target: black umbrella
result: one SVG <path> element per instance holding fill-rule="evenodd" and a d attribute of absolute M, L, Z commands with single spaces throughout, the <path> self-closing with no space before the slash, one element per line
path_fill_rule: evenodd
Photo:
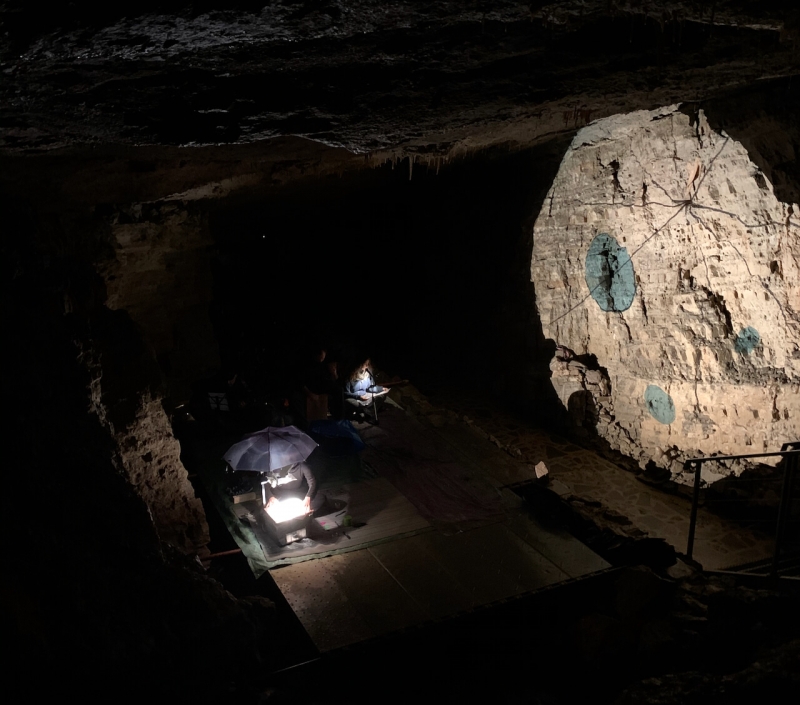
<path fill-rule="evenodd" d="M 294 426 L 268 427 L 262 430 L 248 435 L 228 449 L 223 458 L 233 470 L 248 472 L 273 472 L 283 467 L 304 461 L 318 445 L 312 438 Z"/>

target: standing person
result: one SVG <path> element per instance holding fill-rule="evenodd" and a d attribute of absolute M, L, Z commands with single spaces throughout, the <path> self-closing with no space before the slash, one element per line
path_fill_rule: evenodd
<path fill-rule="evenodd" d="M 328 405 L 331 415 L 335 419 L 341 419 L 342 415 L 342 401 L 341 386 L 339 380 L 339 369 L 337 357 L 328 354 L 322 362 L 322 368 L 318 383 L 320 391 L 327 395 Z"/>
<path fill-rule="evenodd" d="M 311 393 L 319 395 L 324 394 L 331 394 L 336 387 L 336 383 L 338 379 L 338 366 L 335 358 L 329 356 L 325 349 L 320 349 L 314 356 L 314 360 L 305 371 L 304 378 L 304 385 Z"/>
<path fill-rule="evenodd" d="M 328 356 L 326 349 L 321 349 L 314 355 L 314 361 L 307 369 L 304 376 L 304 390 L 306 397 L 306 418 L 308 422 L 327 419 L 329 408 L 335 419 L 341 416 L 341 405 L 340 392 L 338 384 L 338 368 L 336 360 Z"/>
<path fill-rule="evenodd" d="M 320 348 L 315 351 L 311 361 L 304 371 L 303 376 L 303 382 L 305 387 L 309 389 L 312 393 L 319 394 L 324 393 L 324 383 L 326 374 L 327 364 L 326 366 L 327 353 L 326 349 Z"/>

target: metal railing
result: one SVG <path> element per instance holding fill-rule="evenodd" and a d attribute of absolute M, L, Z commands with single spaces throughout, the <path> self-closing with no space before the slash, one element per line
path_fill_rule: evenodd
<path fill-rule="evenodd" d="M 769 453 L 761 453 L 737 455 L 713 456 L 689 459 L 684 464 L 685 470 L 694 470 L 694 482 L 688 539 L 687 544 L 687 558 L 692 558 L 694 546 L 701 486 L 701 471 L 704 463 L 713 462 L 772 457 L 785 457 L 783 478 L 775 528 L 775 540 L 770 575 L 777 576 L 781 550 L 790 513 L 789 508 L 792 488 L 800 462 L 800 440 L 783 444 L 780 451 Z"/>

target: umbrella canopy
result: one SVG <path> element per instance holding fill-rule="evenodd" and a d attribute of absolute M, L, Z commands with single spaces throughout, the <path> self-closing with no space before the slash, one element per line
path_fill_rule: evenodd
<path fill-rule="evenodd" d="M 304 461 L 318 445 L 314 440 L 294 426 L 268 427 L 255 433 L 249 434 L 228 449 L 223 457 L 233 470 L 251 472 L 270 472 L 286 466 Z"/>

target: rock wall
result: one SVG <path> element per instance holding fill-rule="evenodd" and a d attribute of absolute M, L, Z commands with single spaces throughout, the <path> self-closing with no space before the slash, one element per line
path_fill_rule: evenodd
<path fill-rule="evenodd" d="M 123 209 L 116 209 L 106 216 L 114 255 L 102 268 L 108 294 L 107 304 L 111 309 L 125 309 L 141 329 L 147 342 L 153 347 L 166 378 L 170 399 L 176 404 L 188 400 L 193 381 L 214 371 L 219 365 L 219 350 L 209 315 L 209 305 L 213 297 L 213 284 L 208 253 L 213 244 L 205 214 L 194 214 L 176 205 L 154 204 L 136 204 Z"/>
<path fill-rule="evenodd" d="M 181 448 L 172 431 L 170 421 L 159 398 L 144 394 L 140 399 L 134 417 L 129 424 L 115 434 L 119 459 L 129 481 L 147 505 L 161 540 L 172 545 L 187 555 L 208 553 L 207 545 L 210 539 L 209 530 L 201 500 L 197 498 L 180 457 Z"/>
<path fill-rule="evenodd" d="M 6 567 L 0 585 L 3 597 L 0 614 L 11 649 L 6 659 L 7 691 L 25 694 L 25 701 L 45 702 L 79 692 L 84 702 L 103 702 L 125 682 L 124 702 L 160 693 L 168 700 L 223 701 L 232 680 L 262 671 L 261 656 L 275 658 L 269 644 L 281 643 L 268 601 L 256 599 L 236 600 L 192 560 L 207 530 L 200 502 L 194 498 L 159 399 L 160 375 L 151 351 L 126 313 L 106 309 L 101 279 L 92 267 L 69 256 L 66 236 L 57 242 L 16 203 L 4 199 L 6 266 L 0 277 L 4 304 L 0 309 L 4 337 L 3 387 L 14 406 L 5 419 L 10 461 L 1 503 Z"/>
<path fill-rule="evenodd" d="M 577 132 L 535 224 L 531 272 L 544 333 L 564 348 L 554 361 L 553 383 L 565 407 L 573 396 L 590 392 L 596 411 L 591 417 L 600 435 L 644 466 L 650 459 L 679 475 L 684 458 L 697 454 L 777 451 L 783 442 L 796 438 L 800 424 L 800 207 L 777 201 L 771 184 L 738 141 L 711 129 L 702 111 L 691 117 L 674 106 L 602 119 Z M 592 384 L 570 358 L 594 362 Z"/>
<path fill-rule="evenodd" d="M 106 318 L 114 324 L 94 328 L 89 342 L 87 363 L 92 369 L 91 409 L 108 429 L 115 445 L 115 461 L 147 506 L 160 538 L 187 554 L 204 551 L 210 537 L 202 503 L 197 499 L 180 458 L 180 446 L 174 435 L 164 405 L 165 395 L 172 406 L 188 399 L 192 382 L 219 365 L 218 349 L 208 312 L 213 293 L 208 251 L 212 244 L 205 215 L 196 215 L 174 205 L 156 204 L 136 204 L 125 208 L 95 209 L 104 223 L 113 256 L 102 259 L 97 266 L 105 283 L 105 305 L 114 312 Z"/>
<path fill-rule="evenodd" d="M 94 323 L 76 342 L 79 346 L 81 363 L 85 366 L 90 380 L 87 389 L 89 413 L 96 418 L 108 435 L 110 460 L 145 504 L 160 539 L 189 555 L 206 552 L 209 539 L 209 531 L 202 503 L 196 496 L 180 457 L 180 446 L 172 432 L 170 421 L 163 407 L 161 395 L 161 375 L 151 350 L 142 340 L 139 331 L 125 312 L 112 312 L 101 306 L 93 315 Z"/>
<path fill-rule="evenodd" d="M 42 281 L 48 304 L 58 309 L 46 312 L 57 320 L 74 321 L 74 330 L 65 335 L 79 357 L 79 366 L 86 378 L 81 413 L 98 425 L 105 440 L 105 459 L 143 503 L 160 540 L 188 555 L 206 552 L 209 530 L 201 501 L 197 498 L 180 458 L 180 445 L 172 433 L 163 365 L 174 354 L 176 321 L 186 320 L 185 311 L 198 308 L 198 297 L 210 296 L 210 286 L 191 292 L 208 260 L 199 256 L 204 231 L 188 213 L 169 207 L 131 214 L 104 206 L 53 213 L 42 204 L 23 209 L 12 203 L 7 208 L 21 211 L 17 246 L 36 247 L 39 259 L 29 267 Z M 31 300 L 31 309 L 22 308 L 18 316 L 31 318 L 27 326 L 51 326 Z M 28 376 L 40 376 L 42 372 L 32 372 L 33 361 L 24 360 Z M 185 375 L 192 373 L 189 364 L 173 365 Z M 53 404 L 48 392 L 40 393 L 40 403 Z M 98 496 L 96 511 L 104 517 L 105 507 Z M 163 294 L 165 302 L 159 307 L 157 299 Z M 66 460 L 59 455 L 53 462 L 62 463 Z M 187 242 L 181 250 L 181 235 Z"/>

